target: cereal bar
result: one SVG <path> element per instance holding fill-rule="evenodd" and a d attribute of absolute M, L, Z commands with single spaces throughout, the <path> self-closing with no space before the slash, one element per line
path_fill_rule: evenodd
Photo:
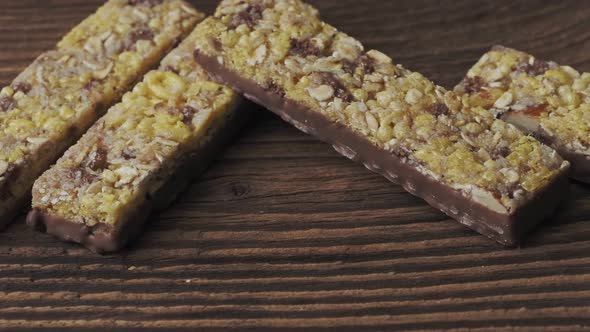
<path fill-rule="evenodd" d="M 189 178 L 198 176 L 221 146 L 234 133 L 238 123 L 238 112 L 233 112 L 241 99 L 228 88 L 210 81 L 206 73 L 194 61 L 194 43 L 197 35 L 192 35 L 164 59 L 159 70 L 149 72 L 143 81 L 123 97 L 122 102 L 114 106 L 48 171 L 36 181 L 33 190 L 33 210 L 26 219 L 29 224 L 65 240 L 80 243 L 99 253 L 117 251 L 137 235 L 151 211 L 164 209 L 189 182 Z"/>
<path fill-rule="evenodd" d="M 523 134 L 515 127 L 494 117 L 491 113 L 481 108 L 464 106 L 457 95 L 433 83 L 421 75 L 394 64 L 388 56 L 376 50 L 365 51 L 360 42 L 320 20 L 316 9 L 298 0 L 223 0 L 214 14 L 197 27 L 198 37 L 197 61 L 217 79 L 278 114 L 296 127 L 333 145 L 338 152 L 397 183 L 463 224 L 506 245 L 516 245 L 524 234 L 553 211 L 567 188 L 566 172 L 569 166 L 554 150 Z"/>

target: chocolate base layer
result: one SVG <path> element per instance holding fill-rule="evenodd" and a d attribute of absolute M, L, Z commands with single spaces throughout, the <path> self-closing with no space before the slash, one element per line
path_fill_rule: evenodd
<path fill-rule="evenodd" d="M 306 106 L 274 93 L 268 91 L 253 80 L 243 78 L 219 64 L 217 59 L 203 54 L 197 51 L 195 57 L 198 63 L 209 72 L 212 77 L 223 84 L 229 85 L 249 99 L 269 109 L 302 131 L 315 136 L 321 140 L 333 145 L 336 151 L 352 160 L 362 163 L 370 170 L 382 175 L 394 183 L 401 184 L 405 190 L 419 197 L 457 221 L 478 232 L 507 246 L 516 246 L 525 234 L 540 222 L 549 217 L 568 190 L 568 180 L 565 174 L 560 175 L 540 191 L 524 205 L 509 214 L 503 214 L 493 210 L 465 196 L 459 191 L 439 182 L 421 173 L 414 167 L 394 154 L 380 148 L 342 124 L 336 123 Z"/>
<path fill-rule="evenodd" d="M 220 126 L 209 131 L 210 139 L 204 144 L 184 158 L 170 178 L 159 190 L 129 213 L 127 218 L 119 222 L 116 227 L 104 224 L 98 224 L 92 227 L 35 209 L 29 212 L 26 222 L 37 230 L 53 235 L 64 241 L 79 243 L 97 253 L 102 254 L 118 251 L 128 244 L 138 236 L 151 213 L 162 211 L 174 202 L 177 196 L 189 186 L 192 180 L 196 178 L 206 169 L 217 154 L 234 136 L 247 120 L 248 107 L 239 107 L 245 103 L 237 103 L 231 116 Z"/>
<path fill-rule="evenodd" d="M 572 179 L 589 184 L 590 184 L 590 155 L 579 153 L 573 152 L 566 149 L 560 148 L 556 148 L 559 154 L 566 160 L 570 162 L 571 166 L 569 175 Z"/>

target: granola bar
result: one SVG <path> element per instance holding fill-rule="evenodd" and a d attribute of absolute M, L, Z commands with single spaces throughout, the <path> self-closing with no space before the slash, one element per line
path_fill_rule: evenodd
<path fill-rule="evenodd" d="M 553 211 L 567 187 L 566 171 L 569 165 L 556 152 L 481 108 L 465 107 L 457 95 L 433 83 L 421 75 L 394 64 L 388 56 L 375 50 L 365 52 L 361 43 L 320 20 L 316 9 L 298 0 L 223 0 L 214 14 L 197 27 L 198 37 L 197 61 L 213 76 L 273 111 L 298 128 L 332 144 L 338 152 L 397 183 L 463 224 L 506 245 L 516 245 L 523 234 Z"/>
<path fill-rule="evenodd" d="M 31 225 L 65 240 L 78 242 L 99 253 L 117 251 L 136 236 L 152 210 L 160 210 L 170 203 L 189 182 L 187 178 L 197 177 L 221 146 L 234 133 L 239 121 L 235 109 L 241 99 L 228 88 L 210 81 L 205 71 L 195 63 L 193 54 L 196 35 L 192 35 L 164 59 L 159 70 L 149 72 L 143 81 L 123 97 L 122 102 L 114 106 L 49 170 L 36 181 L 33 190 L 33 210 L 26 221 Z"/>
<path fill-rule="evenodd" d="M 463 103 L 476 107 L 482 107 L 492 112 L 495 116 L 516 126 L 524 132 L 532 135 L 554 148 L 567 160 L 572 164 L 571 176 L 578 180 L 590 183 L 590 73 L 580 73 L 571 67 L 537 59 L 533 56 L 513 49 L 497 46 L 482 57 L 469 71 L 466 77 L 454 90 L 464 95 Z"/>
<path fill-rule="evenodd" d="M 44 171 L 114 103 L 146 72 L 154 66 L 179 39 L 186 35 L 203 16 L 181 1 L 147 1 L 154 6 L 143 6 L 141 1 L 113 0 L 108 2 L 93 15 L 75 28 L 62 40 L 57 48 L 41 55 L 8 86 L 0 90 L 0 226 L 7 224 L 27 201 L 33 181 Z"/>

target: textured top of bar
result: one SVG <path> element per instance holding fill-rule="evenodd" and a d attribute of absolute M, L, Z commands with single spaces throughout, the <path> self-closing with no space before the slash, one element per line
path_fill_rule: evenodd
<path fill-rule="evenodd" d="M 466 94 L 465 103 L 490 109 L 498 116 L 508 111 L 514 111 L 525 116 L 519 121 L 526 129 L 535 132 L 539 129 L 555 139 L 555 146 L 563 147 L 569 150 L 584 154 L 590 155 L 590 73 L 581 74 L 570 66 L 560 66 L 554 62 L 545 62 L 525 53 L 508 48 L 497 46 L 483 56 L 469 71 L 466 78 L 457 86 L 456 91 Z"/>
<path fill-rule="evenodd" d="M 196 21 L 204 19 L 204 14 L 198 12 L 184 1 L 178 0 L 110 0 L 72 30 L 58 43 L 58 49 L 73 48 L 82 49 L 92 54 L 101 54 L 107 58 L 116 58 L 121 52 L 132 51 L 143 57 L 149 56 L 154 49 L 170 47 L 179 41 L 168 37 L 180 31 L 188 31 L 193 27 Z"/>
<path fill-rule="evenodd" d="M 24 71 L 17 78 L 12 85 L 4 88 L 0 93 L 0 144 L 0 161 L 11 163 L 23 159 L 23 155 L 29 152 L 33 145 L 46 142 L 52 139 L 54 135 L 61 135 L 61 131 L 67 131 L 68 127 L 66 121 L 75 115 L 76 111 L 85 112 L 97 103 L 90 90 L 85 88 L 84 76 L 91 76 L 92 70 L 88 65 L 100 67 L 107 62 L 102 59 L 92 58 L 81 52 L 50 51 L 40 56 Z"/>
<path fill-rule="evenodd" d="M 114 225 L 128 212 L 133 210 L 139 198 L 153 193 L 146 191 L 154 188 L 147 185 L 166 181 L 175 165 L 181 161 L 187 149 L 193 149 L 204 142 L 209 128 L 223 120 L 228 110 L 237 100 L 237 95 L 228 88 L 209 81 L 206 73 L 195 63 L 193 55 L 195 35 L 188 37 L 181 46 L 168 55 L 162 63 L 161 69 L 152 71 L 130 92 L 123 97 L 122 102 L 112 107 L 54 166 L 35 182 L 33 190 L 33 207 L 57 216 L 92 227 L 98 224 Z"/>
<path fill-rule="evenodd" d="M 365 52 L 360 42 L 320 20 L 314 8 L 297 0 L 226 0 L 221 2 L 214 17 L 208 18 L 198 26 L 200 53 L 217 59 L 229 69 L 269 90 L 282 95 L 349 127 L 378 146 L 415 165 L 421 172 L 453 187 L 497 211 L 510 213 L 564 170 L 568 165 L 552 149 L 521 133 L 513 126 L 496 119 L 482 108 L 464 108 L 458 96 L 434 84 L 419 74 L 394 65 L 388 56 L 373 50 Z"/>

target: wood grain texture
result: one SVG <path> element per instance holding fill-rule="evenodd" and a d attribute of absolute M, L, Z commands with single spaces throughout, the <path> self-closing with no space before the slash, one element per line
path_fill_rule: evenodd
<path fill-rule="evenodd" d="M 295 130 L 261 109 L 250 127 L 218 159 L 208 172 L 166 212 L 153 218 L 143 237 L 130 249 L 118 255 L 97 256 L 81 248 L 29 230 L 21 219 L 0 235 L 0 329 L 83 331 L 107 328 L 130 331 L 142 329 L 222 331 L 233 330 L 270 331 L 368 331 L 372 330 L 455 331 L 590 331 L 590 187 L 573 183 L 571 196 L 553 219 L 533 234 L 521 249 L 506 249 L 456 223 L 384 179 L 339 156 L 327 146 Z M 498 42 L 590 72 L 590 7 L 586 1 L 524 1 L 410 0 L 398 1 L 314 0 L 328 22 L 361 39 L 369 47 L 382 50 L 407 67 L 423 73 L 446 87 L 452 87 L 484 51 Z M 97 8 L 101 0 L 2 0 L 0 15 L 0 84 L 7 84 L 42 51 L 50 48 L 66 31 Z M 192 1 L 195 5 L 211 14 L 217 1 Z"/>

